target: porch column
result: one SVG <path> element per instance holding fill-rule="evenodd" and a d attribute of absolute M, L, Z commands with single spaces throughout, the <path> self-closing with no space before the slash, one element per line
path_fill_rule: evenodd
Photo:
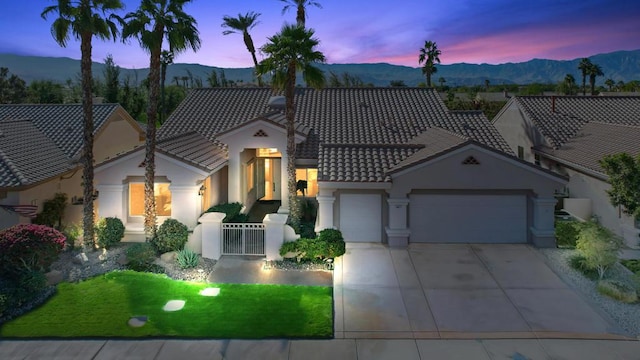
<path fill-rule="evenodd" d="M 407 206 L 409 203 L 409 199 L 405 197 L 399 198 L 387 198 L 388 207 L 389 223 L 385 230 L 386 232 L 389 246 L 404 247 L 408 246 L 410 231 L 407 227 Z"/>
<path fill-rule="evenodd" d="M 531 231 L 533 244 L 537 247 L 555 247 L 556 243 L 554 225 L 554 210 L 557 199 L 550 197 L 552 198 L 532 198 L 533 206 L 533 225 L 530 229 Z"/>
<path fill-rule="evenodd" d="M 324 229 L 329 229 L 334 228 L 333 219 L 334 221 L 334 213 L 333 209 L 335 200 L 335 196 L 319 195 L 316 198 L 319 204 L 317 216 L 318 218 L 317 224 L 315 228 L 316 232 L 320 231 Z"/>
<path fill-rule="evenodd" d="M 104 184 L 102 185 L 97 185 L 96 189 L 99 193 L 97 211 L 98 209 L 98 216 L 102 218 L 111 217 L 115 217 L 121 219 L 126 225 L 124 202 L 124 185 L 108 185 Z"/>
<path fill-rule="evenodd" d="M 287 167 L 288 157 L 285 151 L 280 151 L 282 155 L 281 160 L 281 164 L 280 168 L 281 176 L 280 184 L 281 190 L 281 205 L 277 212 L 280 214 L 284 214 L 289 215 L 289 201 L 288 180 L 288 176 Z"/>
<path fill-rule="evenodd" d="M 229 143 L 228 148 L 228 203 L 237 202 L 242 202 L 241 190 L 242 184 L 242 174 L 241 169 L 240 153 L 244 150 L 240 148 Z"/>
<path fill-rule="evenodd" d="M 263 224 L 265 225 L 265 252 L 266 260 L 277 260 L 282 258 L 279 253 L 280 248 L 284 241 L 285 231 L 284 231 L 287 219 L 287 216 L 283 214 L 267 214 L 263 220 Z"/>
<path fill-rule="evenodd" d="M 222 221 L 225 218 L 226 214 L 217 212 L 204 213 L 199 219 L 202 229 L 201 235 L 202 239 L 202 256 L 205 258 L 217 260 L 221 257 L 221 243 L 222 231 L 221 227 Z"/>
<path fill-rule="evenodd" d="M 171 200 L 172 204 L 171 211 L 171 217 L 179 221 L 187 226 L 191 230 L 196 226 L 198 217 L 200 214 L 201 198 L 198 194 L 200 186 L 178 186 L 171 184 L 169 188 L 171 192 Z"/>

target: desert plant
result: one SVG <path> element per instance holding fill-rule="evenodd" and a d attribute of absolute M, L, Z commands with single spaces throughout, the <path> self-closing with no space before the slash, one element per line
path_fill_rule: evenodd
<path fill-rule="evenodd" d="M 577 254 L 569 258 L 569 265 L 576 270 L 580 271 L 584 276 L 592 280 L 597 280 L 599 277 L 597 270 L 589 267 L 584 256 Z"/>
<path fill-rule="evenodd" d="M 333 258 L 338 257 L 342 255 L 346 252 L 346 245 L 342 234 L 339 230 L 333 229 L 324 229 L 319 232 L 318 237 L 321 241 L 327 242 L 328 249 L 328 253 L 327 258 Z"/>
<path fill-rule="evenodd" d="M 126 252 L 127 261 L 127 265 L 129 269 L 136 271 L 145 272 L 151 270 L 153 267 L 153 262 L 157 259 L 157 254 L 155 248 L 152 244 L 144 242 L 146 243 L 136 243 L 129 247 Z"/>
<path fill-rule="evenodd" d="M 557 242 L 557 246 L 561 248 L 575 248 L 576 244 L 579 234 L 579 223 L 575 221 L 556 221 L 555 226 L 555 233 Z"/>
<path fill-rule="evenodd" d="M 167 219 L 159 228 L 154 238 L 150 241 L 157 250 L 158 252 L 163 253 L 173 251 L 178 251 L 183 249 L 188 239 L 188 227 L 175 219 Z"/>
<path fill-rule="evenodd" d="M 62 231 L 66 238 L 66 250 L 72 250 L 76 247 L 76 243 L 82 236 L 82 224 L 71 224 L 65 227 L 63 231 Z"/>
<path fill-rule="evenodd" d="M 626 303 L 633 303 L 638 301 L 638 296 L 636 290 L 631 287 L 624 284 L 620 282 L 612 280 L 600 280 L 597 285 L 598 292 L 619 301 Z"/>
<path fill-rule="evenodd" d="M 223 220 L 224 223 L 240 223 L 247 222 L 249 216 L 240 213 L 243 207 L 243 204 L 239 202 L 234 202 L 232 203 L 224 203 L 216 205 L 208 209 L 206 212 L 219 212 L 227 214 Z"/>
<path fill-rule="evenodd" d="M 67 203 L 67 195 L 64 193 L 56 193 L 52 199 L 45 200 L 43 203 L 43 208 L 42 212 L 38 213 L 33 222 L 33 223 L 47 226 L 52 227 L 58 230 L 62 230 L 62 221 Z"/>
<path fill-rule="evenodd" d="M 0 231 L 0 275 L 8 273 L 13 273 L 20 272 L 24 270 L 47 270 L 57 258 L 64 247 L 66 238 L 62 233 L 50 227 L 44 225 L 26 224 L 19 224 L 4 230 Z"/>
<path fill-rule="evenodd" d="M 580 225 L 580 233 L 576 245 L 579 254 L 585 258 L 585 263 L 587 267 L 597 270 L 600 279 L 602 279 L 607 269 L 618 261 L 618 255 L 623 244 L 623 240 L 606 228 L 593 221 L 589 221 Z"/>
<path fill-rule="evenodd" d="M 185 248 L 179 251 L 178 251 L 176 260 L 178 265 L 181 269 L 187 269 L 196 267 L 199 263 L 199 258 L 198 254 L 187 248 Z"/>
<path fill-rule="evenodd" d="M 95 228 L 97 237 L 97 242 L 99 246 L 108 249 L 119 243 L 124 236 L 125 229 L 124 225 L 120 219 L 115 217 L 108 217 L 102 219 L 97 223 Z"/>

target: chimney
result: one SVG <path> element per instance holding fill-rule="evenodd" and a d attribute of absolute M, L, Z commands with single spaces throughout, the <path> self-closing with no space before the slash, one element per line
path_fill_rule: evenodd
<path fill-rule="evenodd" d="M 555 113 L 556 111 L 556 98 L 555 96 L 551 96 L 552 113 Z"/>

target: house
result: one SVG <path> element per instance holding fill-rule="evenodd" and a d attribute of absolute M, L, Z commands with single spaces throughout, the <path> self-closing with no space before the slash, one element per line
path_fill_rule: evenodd
<path fill-rule="evenodd" d="M 65 193 L 71 203 L 65 210 L 64 222 L 68 224 L 80 222 L 82 217 L 82 167 L 80 163 L 83 145 L 83 112 L 81 104 L 49 104 L 43 105 L 18 104 L 14 105 L 0 105 L 0 229 L 9 227 L 18 223 L 29 223 L 30 219 L 15 212 L 6 210 L 17 206 L 28 207 L 34 205 L 41 211 L 43 202 L 54 197 L 55 193 Z M 97 104 L 93 106 L 94 120 L 94 160 L 98 163 L 144 143 L 142 129 L 119 104 Z"/>
<path fill-rule="evenodd" d="M 640 152 L 640 96 L 586 96 L 519 96 L 511 99 L 494 119 L 495 126 L 518 157 L 526 161 L 539 164 L 560 174 L 568 176 L 570 180 L 565 190 L 559 196 L 564 197 L 562 207 L 575 216 L 582 219 L 596 218 L 605 226 L 625 239 L 628 245 L 634 247 L 638 245 L 640 229 L 637 220 L 625 215 L 621 210 L 612 206 L 606 192 L 610 187 L 607 176 L 599 163 L 604 156 L 624 152 L 636 157 Z"/>
<path fill-rule="evenodd" d="M 517 158 L 502 137 L 482 113 L 449 111 L 435 90 L 420 88 L 332 88 L 320 90 L 297 88 L 296 93 L 296 179 L 306 181 L 306 196 L 315 198 L 319 205 L 316 229 L 338 228 L 349 242 L 380 242 L 401 246 L 414 242 L 464 242 L 531 243 L 541 246 L 553 246 L 555 242 L 553 224 L 554 192 L 563 188 L 566 181 L 564 177 Z M 280 213 L 288 213 L 284 98 L 267 88 L 210 88 L 192 90 L 159 130 L 156 157 L 156 197 L 160 217 L 174 217 L 192 229 L 196 229 L 200 214 L 210 206 L 222 202 L 242 202 L 248 210 L 256 201 L 269 200 L 281 201 Z M 96 184 L 100 192 L 99 207 L 101 216 L 115 216 L 124 219 L 130 239 L 142 235 L 142 192 L 144 150 L 136 149 L 96 166 Z"/>

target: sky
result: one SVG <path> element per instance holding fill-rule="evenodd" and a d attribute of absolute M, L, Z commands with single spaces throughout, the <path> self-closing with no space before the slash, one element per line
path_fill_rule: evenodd
<path fill-rule="evenodd" d="M 328 63 L 385 63 L 417 67 L 419 50 L 426 40 L 435 41 L 441 52 L 441 64 L 463 63 L 492 64 L 527 61 L 536 58 L 559 60 L 569 60 L 614 51 L 640 49 L 640 0 L 402 0 L 390 1 L 368 0 L 316 0 L 322 7 L 308 7 L 307 27 L 313 29 L 320 42 L 318 49 L 324 53 Z M 295 23 L 295 11 L 281 12 L 285 4 L 282 0 L 194 0 L 184 9 L 196 19 L 202 45 L 198 52 L 188 51 L 175 56 L 175 63 L 191 63 L 228 68 L 252 67 L 253 63 L 240 34 L 223 35 L 221 24 L 223 15 L 235 16 L 252 11 L 260 13 L 259 24 L 250 31 L 257 48 L 265 44 L 268 37 L 278 32 L 284 23 Z M 45 20 L 40 15 L 44 7 L 58 3 L 53 0 L 1 0 L 0 29 L 0 53 L 42 56 L 80 58 L 80 42 L 70 41 L 65 49 L 54 41 L 50 31 L 55 14 Z M 149 66 L 149 57 L 134 39 L 125 43 L 94 39 L 92 58 L 100 63 L 110 53 L 118 66 L 126 68 L 144 68 Z M 124 0 L 125 8 L 120 15 L 136 10 L 140 0 Z"/>

